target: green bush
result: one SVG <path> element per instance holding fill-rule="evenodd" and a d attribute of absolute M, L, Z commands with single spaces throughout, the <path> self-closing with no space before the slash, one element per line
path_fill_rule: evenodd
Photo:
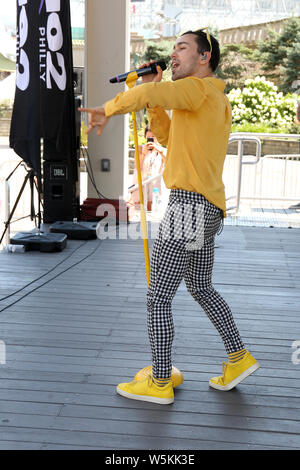
<path fill-rule="evenodd" d="M 297 96 L 292 94 L 285 95 L 281 92 L 278 92 L 278 88 L 272 82 L 268 81 L 263 77 L 258 76 L 253 79 L 249 79 L 245 81 L 245 85 L 243 89 L 239 88 L 232 89 L 227 95 L 232 106 L 232 119 L 233 125 L 246 126 L 253 126 L 259 128 L 268 129 L 268 132 L 272 132 L 272 130 L 279 132 L 289 132 L 290 129 L 295 127 L 294 124 L 296 114 L 297 100 Z"/>
<path fill-rule="evenodd" d="M 283 128 L 275 127 L 277 128 L 271 127 L 267 124 L 259 123 L 254 124 L 252 123 L 246 123 L 244 124 L 233 124 L 231 130 L 231 132 L 243 132 L 264 133 L 290 133 L 290 129 L 289 128 L 281 127 Z"/>

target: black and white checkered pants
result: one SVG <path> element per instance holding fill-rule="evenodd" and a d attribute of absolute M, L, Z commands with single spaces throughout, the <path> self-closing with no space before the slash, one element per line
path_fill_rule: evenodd
<path fill-rule="evenodd" d="M 188 290 L 193 297 L 201 306 L 221 336 L 227 353 L 232 353 L 244 348 L 230 309 L 226 302 L 212 286 L 212 273 L 214 258 L 214 239 L 223 222 L 222 211 L 211 203 L 201 194 L 180 190 L 171 190 L 168 207 L 159 227 L 159 232 L 152 251 L 150 279 L 147 295 L 148 331 L 152 354 L 153 378 L 169 378 L 171 374 L 172 361 L 171 352 L 174 335 L 174 327 L 171 306 L 172 300 L 183 278 Z"/>

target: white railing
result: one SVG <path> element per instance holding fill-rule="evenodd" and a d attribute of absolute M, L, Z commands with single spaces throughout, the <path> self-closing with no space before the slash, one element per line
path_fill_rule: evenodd
<path fill-rule="evenodd" d="M 230 190 L 230 195 L 226 194 L 226 201 L 235 200 L 234 205 L 228 205 L 227 211 L 234 210 L 238 213 L 242 199 L 284 201 L 300 201 L 300 135 L 296 134 L 248 133 L 231 133 L 229 143 L 238 142 L 238 150 L 236 155 L 227 155 L 225 162 L 223 174 L 223 178 L 227 194 Z M 262 140 L 274 140 L 299 141 L 299 153 L 293 154 L 261 155 L 262 147 Z M 147 207 L 148 185 L 154 181 L 162 178 L 162 172 L 142 182 L 144 199 L 144 206 Z M 257 145 L 255 155 L 248 155 L 244 154 L 245 146 L 245 142 L 253 142 Z M 130 193 L 138 189 L 138 184 L 129 189 Z"/>
<path fill-rule="evenodd" d="M 259 186 L 259 199 L 274 199 L 282 201 L 288 200 L 289 201 L 300 201 L 300 152 L 299 154 L 281 155 L 264 155 L 258 174 L 260 173 L 259 178 L 260 183 Z M 268 178 L 271 180 L 273 184 L 268 186 L 264 185 L 264 181 Z M 281 176 L 279 179 L 277 175 Z"/>
<path fill-rule="evenodd" d="M 300 148 L 300 135 L 296 134 L 233 133 L 230 137 L 229 143 L 238 142 L 238 150 L 237 155 L 227 155 L 224 167 L 223 175 L 226 191 L 234 187 L 235 195 L 226 196 L 226 202 L 235 198 L 235 205 L 227 208 L 227 210 L 235 209 L 237 213 L 242 199 L 282 201 L 300 201 L 300 153 L 290 154 L 280 154 L 274 155 L 270 154 L 261 156 L 261 139 L 275 140 L 294 141 L 299 142 Z M 256 155 L 244 155 L 244 143 L 249 140 L 253 140 L 257 142 Z"/>
<path fill-rule="evenodd" d="M 261 142 L 258 136 L 248 135 L 247 136 L 230 134 L 229 143 L 238 142 L 238 151 L 237 155 L 238 161 L 238 166 L 236 174 L 236 190 L 237 192 L 235 196 L 230 196 L 225 199 L 228 201 L 231 199 L 236 198 L 236 206 L 227 207 L 227 211 L 234 209 L 238 210 L 239 208 L 241 195 L 242 181 L 242 173 L 243 165 L 247 164 L 248 165 L 256 165 L 260 161 L 261 155 Z M 253 160 L 243 161 L 244 153 L 244 143 L 251 141 L 256 143 L 256 154 Z"/>

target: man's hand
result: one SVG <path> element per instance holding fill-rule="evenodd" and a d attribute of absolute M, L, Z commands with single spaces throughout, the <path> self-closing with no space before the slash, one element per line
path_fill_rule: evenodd
<path fill-rule="evenodd" d="M 160 66 L 157 66 L 157 69 L 158 73 L 156 74 L 151 74 L 142 76 L 142 83 L 156 82 L 160 82 L 162 79 L 163 72 Z M 156 61 L 150 61 L 152 62 L 142 64 L 139 68 L 139 69 L 148 67 L 152 63 Z"/>
<path fill-rule="evenodd" d="M 99 106 L 101 107 L 89 108 L 78 108 L 79 111 L 89 113 L 89 126 L 87 132 L 88 135 L 96 126 L 98 128 L 97 133 L 98 136 L 100 136 L 104 127 L 105 127 L 109 119 L 105 114 L 104 106 Z"/>

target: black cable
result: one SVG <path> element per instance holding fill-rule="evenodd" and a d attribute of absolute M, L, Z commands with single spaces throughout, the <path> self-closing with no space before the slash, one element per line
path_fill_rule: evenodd
<path fill-rule="evenodd" d="M 90 160 L 89 158 L 87 149 L 85 147 L 81 147 L 81 153 L 84 159 L 84 161 L 87 173 L 88 173 L 88 176 L 93 186 L 96 191 L 99 198 L 100 198 L 100 193 L 96 185 Z M 89 169 L 88 163 L 90 164 L 91 169 Z M 86 156 L 84 152 L 84 150 L 86 152 Z M 87 164 L 87 160 L 88 162 Z"/>
<path fill-rule="evenodd" d="M 80 248 L 88 242 L 84 242 L 65 258 L 65 259 L 58 263 L 51 269 L 46 273 L 27 284 L 18 290 L 0 299 L 0 303 L 1 302 L 15 295 L 32 284 L 38 281 L 49 274 L 53 271 L 59 266 L 66 261 Z M 92 166 L 90 160 L 89 154 L 87 148 L 81 146 L 82 153 L 87 171 L 89 177 L 97 193 L 99 198 L 107 199 L 98 189 L 95 182 Z M 86 162 L 86 156 L 84 155 L 83 148 L 85 149 L 87 157 L 88 162 L 90 166 L 90 171 Z M 23 217 L 14 221 L 15 222 L 24 218 L 30 217 L 30 215 Z M 37 214 L 35 214 L 35 225 L 37 226 L 36 222 Z M 19 162 L 21 166 L 25 166 L 23 162 Z M 22 297 L 18 300 L 20 300 L 24 297 Z M 0 310 L 1 313 L 4 310 Z"/>
<path fill-rule="evenodd" d="M 13 296 L 29 286 L 34 283 L 38 281 L 49 274 L 53 271 L 59 266 L 66 261 L 79 249 L 85 244 L 88 242 L 86 240 L 85 242 L 81 244 L 73 250 L 70 254 L 48 271 L 39 277 L 32 281 L 27 284 L 21 288 L 14 292 L 0 299 L 0 303 L 8 298 Z"/>
<path fill-rule="evenodd" d="M 53 271 L 60 265 L 64 262 L 68 260 L 84 243 L 82 243 L 79 247 L 75 248 L 68 256 L 58 263 L 52 268 L 47 272 L 41 276 L 30 282 L 18 290 L 0 299 L 0 303 L 1 302 L 12 296 L 13 296 L 32 284 L 36 282 L 49 274 Z"/>
<path fill-rule="evenodd" d="M 92 165 L 90 159 L 89 153 L 86 147 L 82 146 L 81 147 L 81 153 L 84 159 L 84 161 L 88 175 L 93 186 L 99 198 L 108 199 L 110 199 L 101 193 L 97 187 L 94 176 Z M 87 163 L 88 161 L 88 165 Z"/>
<path fill-rule="evenodd" d="M 99 198 L 105 198 L 98 189 L 96 184 L 92 167 L 88 152 L 86 148 L 85 149 L 87 155 L 85 157 L 83 150 L 82 153 L 84 157 L 85 166 L 90 180 Z M 89 167 L 90 165 L 90 169 Z"/>
<path fill-rule="evenodd" d="M 94 175 L 88 151 L 86 147 L 81 146 L 81 152 L 83 156 L 87 172 L 91 182 L 99 198 L 109 199 L 100 192 L 97 187 L 94 177 Z M 1 302 L 15 295 L 23 290 L 32 284 L 33 284 L 49 274 L 53 271 L 59 266 L 66 261 L 80 248 L 88 242 L 84 242 L 71 253 L 64 259 L 58 263 L 46 273 L 27 284 L 18 290 L 0 299 L 0 303 Z M 57 277 L 83 261 L 93 254 L 98 248 L 100 244 L 93 250 L 93 252 L 81 260 L 52 278 L 21 297 L 16 301 L 0 310 L 0 313 L 11 306 L 18 302 L 24 298 L 28 295 Z M 86 157 L 84 154 L 83 149 L 86 151 Z M 89 169 L 86 161 L 87 159 L 90 169 Z M 22 161 L 21 163 L 22 167 L 24 165 Z M 35 220 L 37 216 L 35 213 Z M 31 217 L 27 216 L 23 218 Z M 36 219 L 35 222 L 36 225 Z"/>
<path fill-rule="evenodd" d="M 82 259 L 70 266 L 42 284 L 33 289 L 15 301 L 1 309 L 0 313 L 19 302 L 21 300 L 29 295 L 58 277 L 77 265 L 84 261 L 92 255 L 94 254 L 101 244 L 101 240 L 99 242 L 92 252 L 86 256 Z M 88 242 L 85 242 L 82 244 L 73 251 L 71 255 L 70 255 L 64 260 L 63 261 L 67 260 L 74 252 L 82 246 Z M 56 268 L 54 268 L 41 277 L 43 277 L 47 274 L 48 274 Z M 29 285 L 36 281 L 32 281 L 32 282 L 27 285 Z M 56 267 L 60 264 L 63 262 L 60 262 Z"/>

